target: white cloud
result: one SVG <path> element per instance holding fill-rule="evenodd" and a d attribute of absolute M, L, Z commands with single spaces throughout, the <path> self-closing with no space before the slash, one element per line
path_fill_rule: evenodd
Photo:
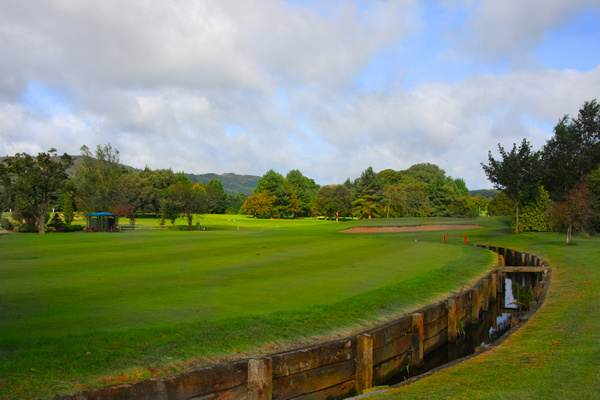
<path fill-rule="evenodd" d="M 479 165 L 499 141 L 507 147 L 527 136 L 539 148 L 549 133 L 530 121 L 552 126 L 565 113 L 575 114 L 583 102 L 600 94 L 600 67 L 588 72 L 514 68 L 506 75 L 473 73 L 451 83 L 431 80 L 407 90 L 379 78 L 381 90 L 356 89 L 356 76 L 366 71 L 373 60 L 396 63 L 374 71 L 390 71 L 390 82 L 398 71 L 410 69 L 395 52 L 407 37 L 440 21 L 423 21 L 422 3 L 411 1 L 288 2 L 272 0 L 258 2 L 182 0 L 152 4 L 142 1 L 25 1 L 4 2 L 0 22 L 0 154 L 43 151 L 55 146 L 61 152 L 77 153 L 83 143 L 91 147 L 109 142 L 121 152 L 122 162 L 136 167 L 169 168 L 195 173 L 230 172 L 261 175 L 271 168 L 285 174 L 294 168 L 323 184 L 343 182 L 347 178 L 357 178 L 366 167 L 404 169 L 415 163 L 430 162 L 438 164 L 452 176 L 465 178 L 469 187 L 489 187 Z M 442 1 L 445 7 L 460 7 L 467 12 L 467 25 L 454 38 L 458 47 L 444 51 L 477 60 L 527 60 L 548 31 L 568 21 L 579 9 L 595 6 L 589 2 L 530 1 L 516 8 L 517 2 L 464 1 Z M 24 96 L 32 82 L 47 90 L 46 103 L 61 103 L 39 114 Z M 436 62 L 447 63 L 442 56 Z"/>
<path fill-rule="evenodd" d="M 550 31 L 566 24 L 578 13 L 590 10 L 600 11 L 600 4 L 593 0 L 530 0 L 526 1 L 514 0 L 483 0 L 474 4 L 467 4 L 471 11 L 465 25 L 458 31 L 460 41 L 459 45 L 466 55 L 478 57 L 488 62 L 508 61 L 515 65 L 527 65 L 536 62 L 531 52 L 546 40 Z"/>

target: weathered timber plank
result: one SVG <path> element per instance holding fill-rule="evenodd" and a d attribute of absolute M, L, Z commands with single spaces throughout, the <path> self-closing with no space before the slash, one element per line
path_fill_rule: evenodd
<path fill-rule="evenodd" d="M 386 345 L 396 340 L 407 333 L 411 332 L 412 326 L 412 316 L 407 316 L 405 317 L 379 328 L 369 331 L 373 338 L 373 345 L 375 349 Z"/>
<path fill-rule="evenodd" d="M 359 394 L 363 394 L 366 389 L 372 387 L 373 359 L 373 338 L 368 334 L 362 334 L 357 337 L 357 348 L 355 361 L 356 365 L 355 380 L 356 392 Z"/>
<path fill-rule="evenodd" d="M 247 377 L 248 367 L 247 361 L 243 360 L 237 362 L 225 364 L 220 364 L 210 367 L 193 370 L 185 373 L 174 375 L 163 380 L 169 394 L 169 398 L 177 398 L 173 394 L 186 398 L 223 390 L 242 385 L 247 383 Z"/>
<path fill-rule="evenodd" d="M 83 393 L 84 397 L 91 400 L 122 399 L 151 400 L 167 399 L 172 400 L 187 399 L 225 390 L 242 385 L 245 387 L 247 380 L 247 361 L 243 360 L 236 362 L 216 365 L 197 369 L 160 378 L 152 378 L 134 383 L 108 387 Z"/>
<path fill-rule="evenodd" d="M 423 350 L 424 356 L 438 347 L 448 342 L 448 334 L 447 329 L 443 329 L 437 334 L 425 340 L 423 344 Z"/>
<path fill-rule="evenodd" d="M 259 359 L 252 359 L 248 360 L 248 382 L 247 386 L 248 390 L 247 395 L 249 400 L 271 400 L 272 398 L 273 387 L 272 382 L 272 362 L 271 358 L 263 358 Z"/>
<path fill-rule="evenodd" d="M 373 384 L 376 386 L 383 384 L 387 382 L 395 376 L 409 364 L 409 356 L 410 352 L 408 351 L 402 354 L 376 366 L 373 371 Z"/>
<path fill-rule="evenodd" d="M 340 400 L 357 395 L 356 394 L 354 381 L 344 382 L 344 383 L 315 392 L 310 393 L 296 397 L 293 400 Z"/>
<path fill-rule="evenodd" d="M 430 338 L 433 336 L 437 335 L 440 331 L 445 330 L 448 326 L 448 318 L 441 318 L 431 323 L 427 324 L 424 325 L 424 338 L 425 340 Z"/>
<path fill-rule="evenodd" d="M 441 318 L 445 317 L 447 314 L 447 308 L 445 302 L 440 302 L 433 305 L 418 311 L 424 315 L 424 324 L 428 324 Z"/>
<path fill-rule="evenodd" d="M 222 391 L 218 392 L 214 392 L 206 395 L 191 398 L 188 400 L 243 400 L 247 399 L 247 385 L 243 385 L 237 387 Z"/>
<path fill-rule="evenodd" d="M 305 394 L 317 391 L 349 381 L 354 381 L 355 368 L 356 368 L 354 360 L 325 366 L 300 373 L 276 379 L 273 380 L 273 400 L 281 400 L 290 399 Z"/>
<path fill-rule="evenodd" d="M 347 339 L 326 343 L 321 345 L 278 354 L 271 356 L 273 369 L 273 379 L 295 374 L 308 370 L 318 368 L 327 365 L 334 364 L 354 358 L 355 347 L 352 340 Z"/>
<path fill-rule="evenodd" d="M 424 337 L 423 314 L 419 313 L 413 313 L 412 316 L 412 325 L 411 346 L 412 364 L 417 366 L 422 365 L 424 353 L 423 348 Z"/>
<path fill-rule="evenodd" d="M 373 365 L 376 366 L 381 363 L 387 360 L 402 354 L 410 350 L 411 346 L 411 335 L 407 334 L 393 341 L 387 345 L 374 350 L 373 355 Z"/>

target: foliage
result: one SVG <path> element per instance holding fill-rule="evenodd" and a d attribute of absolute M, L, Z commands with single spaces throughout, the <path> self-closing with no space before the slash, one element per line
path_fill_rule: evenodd
<path fill-rule="evenodd" d="M 564 200 L 555 204 L 552 210 L 552 214 L 555 222 L 567 233 L 566 243 L 571 245 L 571 237 L 573 231 L 585 232 L 592 227 L 592 219 L 595 214 L 593 206 L 593 199 L 586 183 L 581 183 L 569 191 Z"/>
<path fill-rule="evenodd" d="M 345 185 L 327 185 L 320 188 L 316 196 L 314 203 L 314 208 L 316 213 L 330 218 L 334 217 L 346 217 L 351 215 L 352 199 L 353 196 L 351 191 Z"/>
<path fill-rule="evenodd" d="M 48 226 L 56 228 L 61 227 L 63 227 L 65 224 L 61 217 L 60 217 L 59 213 L 54 213 L 53 217 L 51 219 L 48 224 Z"/>
<path fill-rule="evenodd" d="M 168 197 L 180 212 L 185 215 L 188 222 L 189 230 L 192 230 L 193 219 L 195 214 L 203 214 L 207 212 L 209 207 L 209 196 L 203 184 L 199 183 L 194 185 L 189 179 L 186 181 L 178 182 L 172 185 L 168 189 Z"/>
<path fill-rule="evenodd" d="M 371 219 L 372 217 L 380 214 L 381 202 L 384 184 L 377 176 L 372 167 L 368 167 L 361 175 L 361 177 L 355 182 L 355 193 L 356 199 L 352 202 L 353 206 L 353 214 L 361 218 L 366 218 Z"/>
<path fill-rule="evenodd" d="M 453 217 L 457 217 L 474 218 L 478 216 L 478 209 L 474 202 L 472 197 L 468 195 L 464 195 L 457 198 L 453 198 L 448 208 L 449 215 Z"/>
<path fill-rule="evenodd" d="M 69 224 L 70 226 L 74 219 L 74 212 L 72 198 L 70 193 L 66 193 L 64 197 L 63 204 L 63 215 L 64 223 L 68 226 Z"/>
<path fill-rule="evenodd" d="M 550 216 L 550 209 L 553 204 L 547 191 L 542 187 L 538 187 L 538 193 L 534 196 L 527 199 L 522 202 L 519 208 L 520 212 L 520 232 L 548 232 L 553 230 L 554 225 Z M 511 224 L 511 228 L 514 233 L 516 229 L 516 216 L 512 214 Z"/>
<path fill-rule="evenodd" d="M 499 192 L 495 197 L 490 200 L 487 207 L 488 213 L 491 216 L 507 216 L 512 215 L 514 208 L 514 201 L 507 196 L 505 192 Z"/>
<path fill-rule="evenodd" d="M 495 188 L 503 190 L 509 198 L 513 200 L 515 205 L 515 214 L 516 222 L 515 231 L 518 235 L 520 231 L 519 222 L 519 206 L 521 202 L 536 194 L 540 180 L 540 154 L 532 150 L 529 142 L 524 138 L 519 148 L 514 143 L 512 150 L 508 152 L 498 143 L 498 147 L 502 160 L 497 160 L 493 158 L 491 151 L 488 154 L 489 165 L 481 164 L 486 175 Z"/>
<path fill-rule="evenodd" d="M 253 195 L 247 198 L 243 206 L 245 213 L 249 215 L 253 215 L 255 219 L 256 218 L 261 217 L 261 218 L 272 215 L 274 205 L 276 200 L 276 196 L 270 195 L 268 191 L 264 190 L 263 192 L 253 194 Z"/>
<path fill-rule="evenodd" d="M 569 190 L 575 187 L 581 182 L 585 181 L 585 176 L 600 166 L 600 104 L 595 100 L 584 102 L 576 119 L 570 119 L 566 114 L 555 127 L 553 136 L 542 149 L 542 164 L 544 168 L 543 185 L 550 193 L 552 200 L 561 201 L 565 199 Z"/>
<path fill-rule="evenodd" d="M 8 218 L 0 218 L 0 228 L 1 228 L 5 230 L 12 230 L 13 227 Z"/>
<path fill-rule="evenodd" d="M 112 206 L 119 203 L 121 188 L 119 181 L 122 175 L 129 171 L 119 165 L 119 151 L 115 149 L 109 144 L 102 147 L 97 145 L 95 157 L 86 145 L 81 147 L 82 157 L 82 161 L 75 166 L 71 180 L 76 191 L 76 201 L 78 209 L 87 213 L 107 210 Z"/>
<path fill-rule="evenodd" d="M 19 153 L 14 156 L 4 158 L 0 172 L 0 182 L 11 197 L 14 209 L 28 220 L 28 225 L 33 227 L 33 219 L 37 222 L 39 234 L 45 234 L 46 216 L 50 202 L 55 199 L 58 192 L 67 178 L 66 172 L 73 162 L 71 158 L 66 153 L 58 158 L 56 149 L 52 148 L 47 152 L 39 153 L 35 158 L 25 153 Z"/>

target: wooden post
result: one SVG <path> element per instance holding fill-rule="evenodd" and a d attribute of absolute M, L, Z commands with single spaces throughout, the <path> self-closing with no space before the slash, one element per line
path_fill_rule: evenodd
<path fill-rule="evenodd" d="M 498 285 L 498 281 L 497 272 L 494 271 L 491 276 L 491 289 L 490 291 L 491 297 L 494 301 L 497 299 Z"/>
<path fill-rule="evenodd" d="M 258 360 L 254 359 L 250 359 L 248 362 L 248 383 L 247 400 L 271 400 L 273 396 L 272 373 L 272 362 L 271 358 L 263 358 Z"/>
<path fill-rule="evenodd" d="M 485 312 L 486 311 L 488 310 L 489 302 L 490 280 L 488 278 L 484 278 L 482 284 L 482 308 Z"/>
<path fill-rule="evenodd" d="M 412 364 L 416 366 L 420 366 L 423 362 L 424 353 L 424 315 L 421 313 L 413 313 L 412 316 L 412 336 L 411 340 L 412 348 Z"/>
<path fill-rule="evenodd" d="M 448 324 L 447 329 L 448 341 L 452 343 L 456 341 L 457 335 L 457 308 L 456 299 L 452 298 L 449 298 L 447 303 L 448 313 Z"/>
<path fill-rule="evenodd" d="M 479 290 L 475 289 L 473 290 L 472 299 L 472 309 L 471 316 L 473 323 L 477 323 L 479 321 L 480 303 L 480 294 Z"/>
<path fill-rule="evenodd" d="M 355 379 L 355 386 L 357 394 L 363 394 L 365 390 L 372 387 L 373 373 L 373 337 L 367 333 L 357 336 L 356 370 Z"/>

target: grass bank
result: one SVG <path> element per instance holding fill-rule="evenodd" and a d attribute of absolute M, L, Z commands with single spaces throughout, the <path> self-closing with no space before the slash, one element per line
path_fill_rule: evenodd
<path fill-rule="evenodd" d="M 199 221 L 205 231 L 140 230 L 117 233 L 11 234 L 0 237 L 0 398 L 48 397 L 178 371 L 228 358 L 239 358 L 251 354 L 266 354 L 282 348 L 364 329 L 373 321 L 403 313 L 460 288 L 491 268 L 496 260 L 492 254 L 481 249 L 462 245 L 462 233 L 447 232 L 449 242 L 444 245 L 441 232 L 355 235 L 338 233 L 338 229 L 374 221 L 343 222 L 306 220 L 257 220 L 236 216 L 207 216 Z M 475 231 L 492 235 L 505 227 L 498 220 L 487 219 L 488 228 Z M 387 219 L 386 224 L 416 225 L 439 220 Z M 155 221 L 139 221 L 143 224 L 159 224 Z"/>
<path fill-rule="evenodd" d="M 374 396 L 373 400 L 405 399 L 600 399 L 600 237 L 579 237 L 574 239 L 574 245 L 566 247 L 564 236 L 552 233 L 527 233 L 516 236 L 512 235 L 491 240 L 483 236 L 477 238 L 483 243 L 499 245 L 531 252 L 544 258 L 554 267 L 551 286 L 545 303 L 532 319 L 502 344 L 491 351 L 408 386 L 392 390 L 384 395 Z"/>

